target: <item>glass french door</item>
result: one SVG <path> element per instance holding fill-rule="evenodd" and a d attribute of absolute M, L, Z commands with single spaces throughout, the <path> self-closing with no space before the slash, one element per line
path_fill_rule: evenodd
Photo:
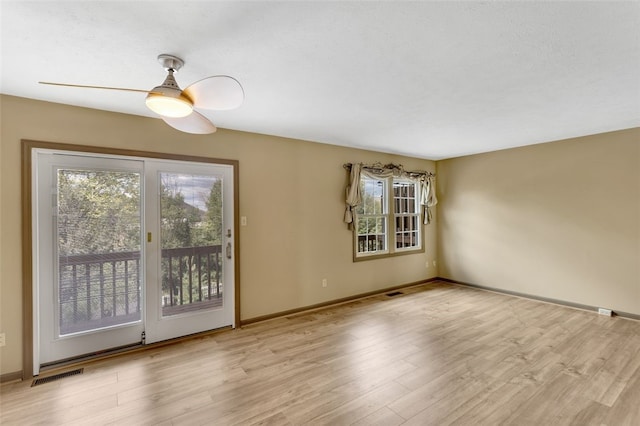
<path fill-rule="evenodd" d="M 34 375 L 42 365 L 110 348 L 119 347 L 139 342 L 143 331 L 144 269 L 142 229 L 143 217 L 143 163 L 139 161 L 66 155 L 43 151 L 34 153 L 35 174 L 32 191 L 34 205 L 33 232 L 35 292 L 34 323 L 37 328 L 34 334 Z"/>
<path fill-rule="evenodd" d="M 148 287 L 147 304 L 146 341 L 150 343 L 225 326 L 234 326 L 234 293 L 232 288 L 234 268 L 232 252 L 233 232 L 233 166 L 155 161 L 146 166 L 147 188 L 153 188 L 155 196 L 146 198 L 149 223 L 147 237 L 147 248 L 153 254 L 148 257 L 147 277 L 157 285 Z"/>
<path fill-rule="evenodd" d="M 145 342 L 149 343 L 226 326 L 234 326 L 234 261 L 231 250 L 233 239 L 233 167 L 225 165 L 88 155 L 42 150 L 33 152 L 34 175 L 32 193 L 35 214 L 33 218 L 34 276 L 34 374 L 38 374 L 40 366 L 101 351 Z"/>

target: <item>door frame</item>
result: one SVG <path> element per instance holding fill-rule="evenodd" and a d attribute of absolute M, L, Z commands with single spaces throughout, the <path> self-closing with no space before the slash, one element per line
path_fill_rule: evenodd
<path fill-rule="evenodd" d="M 23 358 L 22 379 L 27 380 L 33 377 L 34 364 L 34 338 L 36 325 L 33 316 L 34 294 L 32 227 L 33 208 L 32 203 L 32 150 L 41 149 L 120 156 L 197 162 L 229 165 L 233 166 L 234 206 L 233 252 L 234 260 L 234 312 L 235 324 L 240 325 L 240 275 L 239 224 L 239 161 L 205 157 L 133 150 L 30 140 L 24 139 L 21 142 L 21 158 L 22 168 L 21 179 L 22 247 L 22 298 L 23 320 Z"/>

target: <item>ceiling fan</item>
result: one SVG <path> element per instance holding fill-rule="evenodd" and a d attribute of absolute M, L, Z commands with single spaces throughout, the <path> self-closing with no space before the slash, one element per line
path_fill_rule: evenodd
<path fill-rule="evenodd" d="M 211 76 L 198 81 L 181 90 L 173 75 L 185 65 L 183 60 L 175 56 L 167 54 L 158 55 L 158 60 L 168 73 L 163 83 L 150 90 L 146 90 L 98 86 L 45 82 L 38 82 L 42 84 L 59 86 L 129 91 L 147 93 L 145 102 L 148 108 L 158 114 L 160 118 L 172 127 L 183 132 L 198 134 L 210 134 L 216 131 L 215 125 L 207 118 L 195 110 L 197 109 L 212 110 L 229 110 L 239 107 L 244 99 L 244 90 L 238 81 L 232 77 L 223 75 Z"/>

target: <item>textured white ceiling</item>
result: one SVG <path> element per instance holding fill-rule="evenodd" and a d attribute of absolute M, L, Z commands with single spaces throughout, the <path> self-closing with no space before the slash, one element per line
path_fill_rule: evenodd
<path fill-rule="evenodd" d="M 149 1 L 127 2 L 83 1 L 15 2 L 1 1 L 1 93 L 138 115 L 153 116 L 145 107 L 143 94 L 41 86 L 39 80 L 149 89 L 160 83 L 166 74 L 156 61 L 157 54 L 168 53 L 182 57 L 187 65 L 175 76 L 182 87 L 209 75 L 231 74 L 241 82 L 246 94 L 245 104 L 237 110 L 205 113 L 218 127 L 290 137 L 433 159 L 445 158 L 640 126 L 640 2 L 259 2 Z"/>

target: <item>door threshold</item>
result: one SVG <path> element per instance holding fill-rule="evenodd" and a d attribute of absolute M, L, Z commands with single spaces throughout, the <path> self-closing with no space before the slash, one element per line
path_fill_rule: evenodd
<path fill-rule="evenodd" d="M 91 353 L 43 364 L 41 365 L 40 370 L 42 372 L 47 372 L 72 365 L 80 364 L 86 362 L 98 359 L 105 359 L 122 353 L 131 352 L 144 346 L 140 343 L 136 343 L 134 344 L 126 345 Z"/>
<path fill-rule="evenodd" d="M 137 343 L 101 351 L 76 357 L 66 359 L 41 365 L 40 369 L 40 373 L 47 372 L 47 373 L 72 366 L 73 367 L 89 363 L 94 361 L 103 360 L 123 355 L 154 349 L 200 338 L 235 329 L 230 325 L 223 327 L 187 335 L 149 344 L 145 344 Z"/>

